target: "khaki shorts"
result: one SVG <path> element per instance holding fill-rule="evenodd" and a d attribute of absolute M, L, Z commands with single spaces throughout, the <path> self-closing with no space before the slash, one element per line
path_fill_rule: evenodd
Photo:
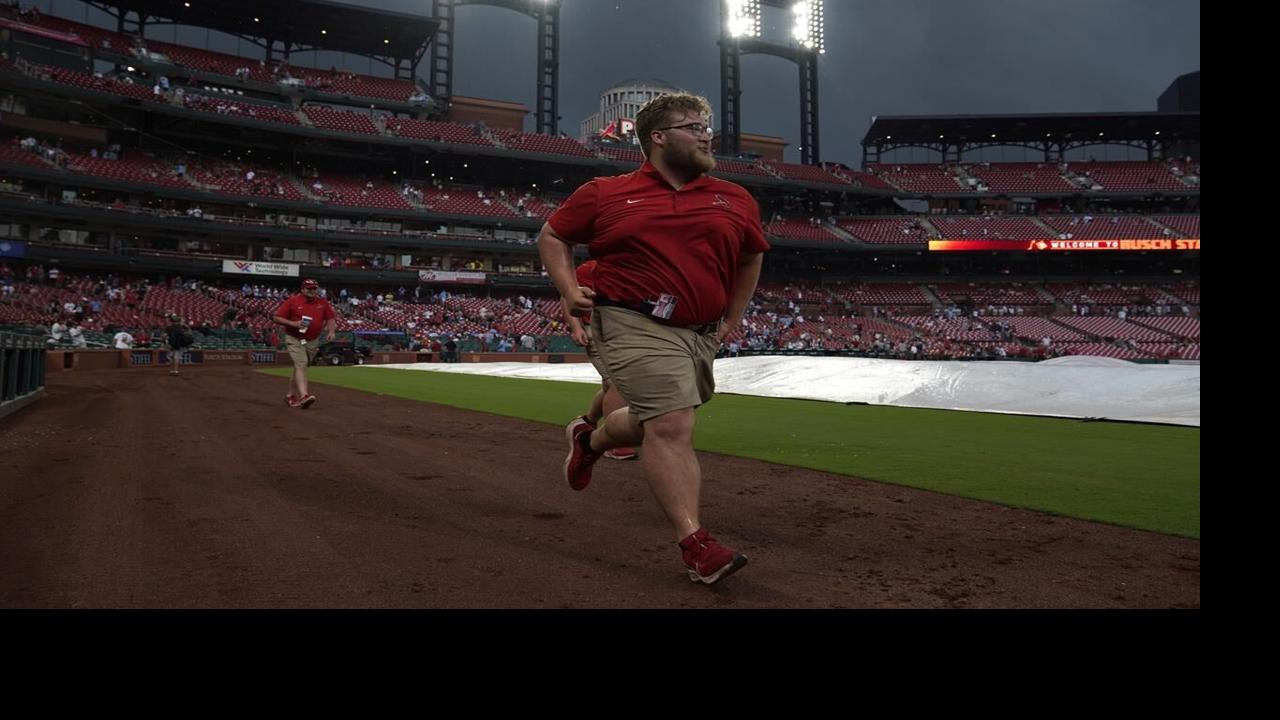
<path fill-rule="evenodd" d="M 585 351 L 590 362 L 600 375 L 603 382 L 609 382 L 609 373 L 598 352 L 596 343 L 593 337 L 591 342 L 586 346 Z"/>
<path fill-rule="evenodd" d="M 308 341 L 307 345 L 302 345 L 300 340 L 291 335 L 285 335 L 286 348 L 295 368 L 299 368 L 304 369 L 312 363 L 320 347 L 316 341 Z"/>
<path fill-rule="evenodd" d="M 719 346 L 714 331 L 699 333 L 690 329 L 663 325 L 635 311 L 611 306 L 596 306 L 592 321 L 592 342 L 608 372 L 608 376 L 628 403 L 630 411 L 641 422 L 676 410 L 700 406 L 712 398 L 715 389 L 713 362 Z"/>

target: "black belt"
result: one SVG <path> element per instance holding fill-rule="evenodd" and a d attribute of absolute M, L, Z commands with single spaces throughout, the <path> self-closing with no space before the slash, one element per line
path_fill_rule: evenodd
<path fill-rule="evenodd" d="M 663 325 L 690 330 L 700 334 L 708 334 L 719 331 L 720 321 L 708 323 L 690 325 L 678 324 L 651 314 L 657 303 L 650 301 L 623 301 L 613 300 L 597 294 L 594 299 L 594 304 L 598 306 L 606 306 L 622 308 L 644 315 L 648 319 Z"/>

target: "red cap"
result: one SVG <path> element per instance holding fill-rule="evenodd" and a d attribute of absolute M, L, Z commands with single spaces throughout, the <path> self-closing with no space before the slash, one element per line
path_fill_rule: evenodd
<path fill-rule="evenodd" d="M 319 289 L 319 284 L 316 280 L 312 279 L 304 279 L 301 284 L 302 289 L 306 289 L 310 288 L 313 289 Z"/>

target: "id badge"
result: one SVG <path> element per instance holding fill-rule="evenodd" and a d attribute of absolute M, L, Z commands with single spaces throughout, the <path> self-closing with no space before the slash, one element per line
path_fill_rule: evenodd
<path fill-rule="evenodd" d="M 662 293 L 654 305 L 651 315 L 658 318 L 669 320 L 673 313 L 679 298 L 670 294 Z"/>

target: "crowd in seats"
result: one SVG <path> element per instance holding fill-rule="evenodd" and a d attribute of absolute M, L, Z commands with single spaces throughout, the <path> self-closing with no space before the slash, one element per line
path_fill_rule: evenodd
<path fill-rule="evenodd" d="M 1185 360 L 1200 360 L 1200 343 L 1196 342 L 1182 342 L 1176 343 L 1158 342 L 1139 342 L 1134 345 L 1147 356 L 1152 358 L 1170 360 L 1180 359 Z"/>
<path fill-rule="evenodd" d="M 617 161 L 639 165 L 645 163 L 645 156 L 641 150 L 633 148 L 602 144 L 596 148 L 607 157 Z"/>
<path fill-rule="evenodd" d="M 1060 317 L 1054 319 L 1059 323 L 1086 334 L 1110 340 L 1122 340 L 1166 342 L 1171 339 L 1168 333 L 1127 320 L 1123 320 L 1116 317 L 1106 317 L 1093 316 L 1089 317 Z"/>
<path fill-rule="evenodd" d="M 227 347 L 225 334 L 213 334 L 218 330 L 245 326 L 246 317 L 226 318 L 227 306 L 203 293 L 203 283 L 172 278 L 167 284 L 154 284 L 144 279 L 127 280 L 113 274 L 96 278 L 69 276 L 53 266 L 47 269 L 38 264 L 26 269 L 27 282 L 14 285 L 12 279 L 5 279 L 6 266 L 0 268 L 0 322 L 28 327 L 37 326 L 48 332 L 51 347 L 109 347 L 112 334 L 121 329 L 133 334 L 138 348 L 163 347 L 163 328 L 171 323 L 173 314 L 181 316 L 184 322 L 197 332 L 197 347 Z"/>
<path fill-rule="evenodd" d="M 1077 330 L 1063 326 L 1048 319 L 1040 317 L 1016 316 L 1000 320 L 1007 324 L 1015 337 L 1038 341 L 1047 338 L 1054 342 L 1081 342 L 1090 339 L 1084 334 Z"/>
<path fill-rule="evenodd" d="M 1010 307 L 999 313 L 962 315 L 954 305 L 930 309 L 921 287 L 909 284 L 808 286 L 764 283 L 750 302 L 743 326 L 731 333 L 727 341 L 739 349 L 784 350 L 851 350 L 884 357 L 927 358 L 1040 358 L 1071 353 L 1133 359 L 1199 359 L 1199 322 L 1197 318 L 1146 316 L 1134 318 L 1031 315 L 1046 311 L 1042 304 Z M 250 285 L 226 288 L 178 278 L 155 284 L 144 281 L 44 275 L 44 268 L 32 266 L 19 273 L 0 263 L 0 322 L 49 325 L 53 320 L 79 317 L 87 332 L 107 332 L 112 326 L 162 328 L 171 312 L 180 314 L 195 328 L 208 332 L 224 325 L 245 331 L 245 338 L 259 344 L 279 343 L 269 316 L 293 287 Z M 340 314 L 339 330 L 404 331 L 423 346 L 453 336 L 473 342 L 475 349 L 521 349 L 526 335 L 538 348 L 567 333 L 558 300 L 547 292 L 538 297 L 482 297 L 419 286 L 381 292 L 325 289 Z M 1023 285 L 966 285 L 966 298 L 1031 299 Z"/>
<path fill-rule="evenodd" d="M 369 115 L 362 113 L 343 111 L 321 106 L 310 105 L 303 108 L 304 113 L 316 128 L 346 132 L 377 135 L 382 133 L 379 127 Z"/>
<path fill-rule="evenodd" d="M 545 220 L 559 207 L 559 203 L 529 194 L 522 196 L 516 196 L 515 204 L 517 209 L 533 215 L 533 217 Z"/>
<path fill-rule="evenodd" d="M 715 169 L 711 171 L 711 175 L 719 175 L 728 174 L 754 176 L 769 177 L 772 176 L 757 163 L 739 160 L 716 157 L 716 165 Z"/>
<path fill-rule="evenodd" d="M 301 80 L 306 87 L 325 92 L 356 97 L 373 98 L 407 102 L 421 94 L 413 81 L 369 76 L 333 70 L 328 71 L 285 64 L 277 60 L 270 66 L 262 60 L 248 58 L 151 39 L 140 42 L 132 36 L 34 11 L 23 14 L 18 20 L 41 27 L 78 36 L 95 49 L 109 49 L 123 55 L 137 54 L 143 44 L 148 51 L 162 54 L 175 64 L 190 69 L 267 84 L 291 77 Z"/>
<path fill-rule="evenodd" d="M 444 214 L 507 218 L 518 217 L 516 213 L 508 206 L 506 198 L 497 193 L 474 190 L 441 188 L 443 189 L 421 189 L 421 202 L 428 211 Z"/>
<path fill-rule="evenodd" d="M 1020 216 L 1003 216 L 986 215 L 978 216 L 943 217 L 937 216 L 929 218 L 944 239 L 1004 240 L 1027 240 L 1056 238 L 1057 234 L 1039 225 L 1029 218 Z"/>
<path fill-rule="evenodd" d="M 185 163 L 185 172 L 191 177 L 211 191 L 226 194 L 253 197 L 273 197 L 284 200 L 301 201 L 306 199 L 291 179 L 269 170 L 251 167 L 247 169 L 243 166 L 231 163 L 197 159 Z"/>
<path fill-rule="evenodd" d="M 133 82 L 132 78 L 127 76 L 118 77 L 87 73 L 60 67 L 27 64 L 20 61 L 16 66 L 28 74 L 38 78 L 85 89 L 109 93 L 139 100 L 160 102 L 165 99 L 161 96 L 156 94 L 152 85 Z"/>
<path fill-rule="evenodd" d="M 75 172 L 122 181 L 142 184 L 157 185 L 190 189 L 192 185 L 176 173 L 174 167 L 166 163 L 147 156 L 122 156 L 117 159 L 111 159 L 69 152 L 67 168 Z"/>
<path fill-rule="evenodd" d="M 1179 338 L 1200 343 L 1200 322 L 1199 318 L 1183 316 L 1175 316 L 1155 317 L 1139 316 L 1134 322 L 1152 327 Z"/>
<path fill-rule="evenodd" d="M 833 297 L 828 289 L 817 286 L 802 284 L 792 284 L 761 282 L 757 286 L 756 295 L 761 301 L 780 302 L 778 301 L 807 303 L 829 302 L 833 301 Z"/>
<path fill-rule="evenodd" d="M 41 158 L 46 158 L 52 161 L 52 157 L 48 156 L 46 151 L 54 148 L 41 148 L 40 143 L 32 138 L 25 140 L 15 136 L 7 142 L 0 142 L 0 162 L 7 162 L 43 168 L 48 168 L 50 164 Z"/>
<path fill-rule="evenodd" d="M 907 315 L 896 318 L 902 322 L 927 333 L 936 335 L 947 340 L 969 342 L 997 342 L 1005 339 L 999 332 L 977 318 L 952 318 L 929 315 Z"/>
<path fill-rule="evenodd" d="M 1152 219 L 1173 229 L 1179 237 L 1190 238 L 1200 238 L 1200 215 L 1155 215 Z"/>
<path fill-rule="evenodd" d="M 957 178 L 954 169 L 944 165 L 914 164 L 881 164 L 868 166 L 869 170 L 895 187 L 907 192 L 920 193 L 955 193 L 971 191 L 970 187 L 961 183 Z"/>
<path fill-rule="evenodd" d="M 918 163 L 893 164 L 885 163 L 869 165 L 871 172 L 903 191 L 921 193 L 968 193 L 984 188 L 986 192 L 1003 194 L 1022 193 L 1071 193 L 1095 189 L 1113 192 L 1164 192 L 1199 188 L 1199 169 L 1188 164 L 1185 168 L 1176 163 L 1118 161 L 1114 162 L 1010 163 L 964 163 L 959 166 Z"/>
<path fill-rule="evenodd" d="M 930 305 L 930 300 L 918 286 L 909 284 L 893 283 L 883 284 L 844 284 L 832 289 L 834 296 L 851 303 L 863 305 Z"/>
<path fill-rule="evenodd" d="M 300 121 L 293 112 L 282 107 L 263 104 L 238 101 L 186 92 L 182 97 L 183 105 L 189 109 L 241 118 L 294 125 L 300 125 Z"/>
<path fill-rule="evenodd" d="M 766 234 L 783 238 L 814 242 L 842 242 L 842 239 L 830 232 L 827 228 L 825 223 L 795 218 L 781 218 L 765 224 L 764 229 Z"/>
<path fill-rule="evenodd" d="M 1150 355 L 1134 347 L 1119 344 L 1098 342 L 1058 342 L 1052 346 L 1058 355 L 1082 355 L 1113 358 L 1127 360 L 1134 360 L 1151 357 Z"/>
<path fill-rule="evenodd" d="M 297 65 L 282 65 L 276 72 L 276 78 L 299 78 L 303 86 L 316 91 L 352 97 L 370 97 L 374 99 L 404 102 L 427 99 L 414 82 L 401 79 L 375 77 L 334 69 L 324 70 L 313 68 L 304 68 Z"/>
<path fill-rule="evenodd" d="M 1154 288 L 1144 285 L 1087 285 L 1075 283 L 1059 283 L 1051 282 L 1046 285 L 1047 290 L 1065 304 L 1084 306 L 1100 305 L 1105 306 L 1111 305 L 1122 306 L 1147 304 L 1161 299 Z"/>
<path fill-rule="evenodd" d="M 330 173 L 324 173 L 307 180 L 313 195 L 323 198 L 335 204 L 356 207 L 366 207 L 397 211 L 411 211 L 415 208 L 395 187 L 379 179 L 366 179 Z"/>
<path fill-rule="evenodd" d="M 593 153 L 578 141 L 567 137 L 542 135 L 507 129 L 492 129 L 493 134 L 509 149 L 521 151 L 583 157 L 594 157 Z"/>
<path fill-rule="evenodd" d="M 290 65 L 277 74 L 302 80 L 304 87 L 319 91 L 346 96 L 381 99 L 406 102 L 420 95 L 418 88 L 412 81 L 369 76 L 335 70 L 323 70 Z"/>
<path fill-rule="evenodd" d="M 1141 216 L 1117 215 L 1109 215 L 1057 216 L 1047 215 L 1040 217 L 1042 221 L 1059 233 L 1059 237 L 1066 239 L 1089 240 L 1160 238 L 1167 236 L 1165 230 Z"/>
<path fill-rule="evenodd" d="M 402 137 L 437 142 L 479 145 L 492 147 L 493 143 L 489 139 L 478 133 L 474 127 L 452 123 L 416 119 L 390 118 L 386 121 L 388 130 Z"/>
<path fill-rule="evenodd" d="M 35 7 L 20 11 L 16 4 L 0 8 L 0 15 L 28 24 L 54 31 L 77 36 L 87 44 L 96 49 L 109 49 L 127 55 L 135 44 L 134 39 L 126 35 L 101 28 L 72 21 L 42 13 Z"/>
<path fill-rule="evenodd" d="M 261 83 L 275 83 L 275 76 L 263 61 L 149 39 L 145 42 L 147 50 L 161 53 L 171 60 L 174 64 L 191 69 L 225 76 L 251 80 Z"/>
<path fill-rule="evenodd" d="M 926 244 L 928 239 L 925 227 L 918 218 L 900 217 L 876 218 L 847 218 L 839 219 L 837 224 L 843 230 L 863 242 L 871 244 Z"/>
<path fill-rule="evenodd" d="M 1046 193 L 1061 192 L 1066 193 L 1079 192 L 1081 187 L 1063 178 L 1057 165 L 1049 163 L 978 163 L 965 165 L 968 174 L 979 179 L 988 191 L 995 193 Z"/>
<path fill-rule="evenodd" d="M 1030 306 L 1052 304 L 1051 300 L 1045 298 L 1038 293 L 1035 288 L 1018 283 L 1006 285 L 987 285 L 971 283 L 939 283 L 931 286 L 935 294 L 942 302 L 958 303 L 965 302 L 975 305 L 1013 305 Z"/>
<path fill-rule="evenodd" d="M 848 181 L 829 172 L 823 168 L 818 166 L 771 161 L 767 161 L 766 165 L 784 178 L 800 181 L 826 184 L 847 185 Z"/>
<path fill-rule="evenodd" d="M 1200 283 L 1197 281 L 1185 281 L 1168 285 L 1163 288 L 1165 292 L 1185 302 L 1196 306 L 1200 306 Z"/>
<path fill-rule="evenodd" d="M 1185 191 L 1191 188 L 1187 185 L 1164 164 L 1159 162 L 1073 162 L 1066 164 L 1066 175 L 1075 178 L 1085 178 L 1107 191 L 1118 192 Z"/>
<path fill-rule="evenodd" d="M 891 191 L 896 189 L 894 187 L 872 173 L 832 168 L 828 171 L 837 176 L 844 179 L 852 185 L 859 187 L 871 189 Z"/>

